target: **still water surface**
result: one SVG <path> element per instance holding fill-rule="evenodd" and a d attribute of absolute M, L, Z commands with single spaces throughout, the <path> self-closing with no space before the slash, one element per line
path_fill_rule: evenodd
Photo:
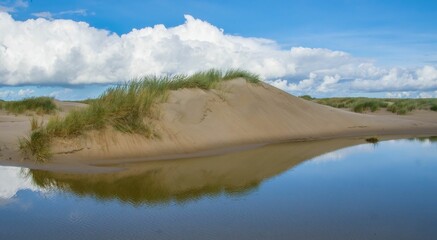
<path fill-rule="evenodd" d="M 282 144 L 220 156 L 172 161 L 124 164 L 123 171 L 109 173 L 87 174 L 51 172 L 12 167 L 0 167 L 0 239 L 398 239 L 437 239 L 437 142 L 427 139 L 415 140 L 392 140 L 375 144 L 362 144 L 362 140 L 341 140 L 306 143 Z"/>

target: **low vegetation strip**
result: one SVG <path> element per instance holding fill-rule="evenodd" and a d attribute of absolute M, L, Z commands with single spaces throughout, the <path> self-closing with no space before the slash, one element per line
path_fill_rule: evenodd
<path fill-rule="evenodd" d="M 55 112 L 57 108 L 54 102 L 53 98 L 47 97 L 33 97 L 31 98 L 26 98 L 22 100 L 18 101 L 0 101 L 0 109 L 4 109 L 8 112 L 15 114 L 21 114 L 30 111 L 32 111 L 38 114 L 51 114 Z"/>
<path fill-rule="evenodd" d="M 374 112 L 380 109 L 385 109 L 390 112 L 402 115 L 417 109 L 437 111 L 437 98 L 419 99 L 401 99 L 379 98 L 323 98 L 317 99 L 307 95 L 300 97 L 320 104 L 326 105 L 337 108 L 346 108 L 359 113 L 365 112 L 367 111 Z"/>
<path fill-rule="evenodd" d="M 69 138 L 79 136 L 90 130 L 99 130 L 110 127 L 122 132 L 127 133 L 140 134 L 148 138 L 153 138 L 159 136 L 153 127 L 151 120 L 158 118 L 157 111 L 154 107 L 156 104 L 166 101 L 169 91 L 185 88 L 198 88 L 206 90 L 216 88 L 220 82 L 237 78 L 243 78 L 247 81 L 255 84 L 260 82 L 258 75 L 242 70 L 231 70 L 224 72 L 215 69 L 207 71 L 199 72 L 189 75 L 164 76 L 160 77 L 154 76 L 148 76 L 130 81 L 125 83 L 108 89 L 98 98 L 93 100 L 88 100 L 89 107 L 72 111 L 64 117 L 56 116 L 52 117 L 45 126 L 40 125 L 36 123 L 37 128 L 32 131 L 29 138 L 20 140 L 20 147 L 22 151 L 33 156 L 38 161 L 46 161 L 50 156 L 50 144 L 53 138 Z"/>

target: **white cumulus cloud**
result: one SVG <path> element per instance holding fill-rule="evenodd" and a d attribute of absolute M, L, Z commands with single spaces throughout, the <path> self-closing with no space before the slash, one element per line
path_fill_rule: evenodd
<path fill-rule="evenodd" d="M 418 95 L 419 98 L 437 98 L 437 91 L 433 91 L 435 92 L 420 92 Z"/>
<path fill-rule="evenodd" d="M 2 84 L 10 85 L 23 84 L 67 84 L 110 83 L 146 74 L 190 73 L 199 70 L 211 68 L 244 68 L 255 72 L 266 78 L 276 78 L 304 74 L 315 69 L 329 73 L 335 68 L 345 67 L 355 61 L 347 53 L 325 49 L 296 47 L 289 50 L 283 50 L 272 40 L 256 38 L 248 38 L 225 34 L 222 29 L 188 15 L 184 24 L 170 28 L 160 25 L 133 30 L 126 34 L 120 36 L 104 30 L 93 28 L 86 23 L 69 20 L 49 20 L 41 18 L 22 21 L 16 21 L 8 13 L 0 13 L 0 80 Z"/>
<path fill-rule="evenodd" d="M 34 90 L 30 89 L 20 89 L 18 92 L 18 96 L 23 97 L 28 96 L 35 92 Z"/>
<path fill-rule="evenodd" d="M 190 73 L 200 70 L 212 68 L 226 69 L 231 68 L 243 68 L 256 73 L 273 85 L 293 93 L 336 93 L 340 89 L 347 91 L 416 91 L 427 92 L 437 90 L 437 69 L 433 66 L 426 66 L 416 69 L 390 68 L 378 67 L 371 60 L 355 57 L 345 52 L 319 48 L 293 47 L 289 49 L 283 49 L 274 41 L 268 39 L 244 37 L 227 34 L 221 29 L 209 23 L 186 14 L 184 24 L 169 28 L 163 25 L 135 29 L 121 36 L 102 29 L 94 28 L 87 23 L 53 18 L 53 14 L 48 12 L 36 13 L 41 18 L 18 21 L 12 18 L 10 14 L 3 12 L 0 16 L 0 85 L 66 85 L 104 83 L 113 83 L 148 74 L 159 74 Z M 66 12 L 58 14 L 86 14 L 85 9 L 72 12 Z"/>
<path fill-rule="evenodd" d="M 55 97 L 53 98 L 59 99 L 63 97 L 65 95 L 74 91 L 71 89 L 65 88 L 65 89 L 54 91 L 50 93 L 49 94 L 50 97 Z"/>
<path fill-rule="evenodd" d="M 405 91 L 420 90 L 437 89 L 437 69 L 432 66 L 424 66 L 424 67 L 412 70 L 403 69 L 399 68 L 394 68 L 390 69 L 388 73 L 383 75 L 379 79 L 365 80 L 355 80 L 352 85 L 353 88 L 358 89 L 362 89 L 374 91 Z"/>

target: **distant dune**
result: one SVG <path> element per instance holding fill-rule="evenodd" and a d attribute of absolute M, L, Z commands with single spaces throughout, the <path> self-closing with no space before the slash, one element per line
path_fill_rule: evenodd
<path fill-rule="evenodd" d="M 122 133 L 109 128 L 103 131 L 92 131 L 83 136 L 72 139 L 56 139 L 52 148 L 54 154 L 52 162 L 76 162 L 99 163 L 147 159 L 168 158 L 199 153 L 218 152 L 228 148 L 236 148 L 254 144 L 261 144 L 285 141 L 305 141 L 336 138 L 397 135 L 437 135 L 437 112 L 421 112 L 417 117 L 413 114 L 408 117 L 392 115 L 371 115 L 354 113 L 322 105 L 301 99 L 266 84 L 251 84 L 241 78 L 221 83 L 217 89 L 208 90 L 194 89 L 183 89 L 171 91 L 167 101 L 159 105 L 159 119 L 153 122 L 160 135 L 158 139 L 148 139 L 139 135 Z M 23 158 L 17 152 L 16 139 L 29 131 L 29 117 L 8 115 L 4 111 L 0 115 L 0 148 L 0 158 L 4 161 Z M 87 106 L 82 104 L 57 102 L 59 106 L 67 111 L 73 108 Z"/>

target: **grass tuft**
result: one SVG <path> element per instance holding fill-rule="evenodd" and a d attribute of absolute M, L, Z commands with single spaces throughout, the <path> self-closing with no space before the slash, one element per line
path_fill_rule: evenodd
<path fill-rule="evenodd" d="M 31 127 L 31 131 L 33 131 L 41 127 L 42 127 L 43 123 L 43 121 L 40 122 L 36 119 L 38 118 L 33 117 L 30 122 Z"/>
<path fill-rule="evenodd" d="M 22 150 L 26 155 L 30 155 L 34 157 L 37 162 L 45 162 L 49 159 L 51 155 L 50 148 L 51 139 L 49 135 L 43 128 L 39 128 L 31 132 L 30 138 L 23 138 L 19 139 L 19 144 L 20 150 Z"/>
<path fill-rule="evenodd" d="M 383 101 L 373 100 L 362 100 L 360 101 L 359 101 L 353 105 L 352 110 L 355 112 L 359 112 L 359 113 L 363 112 L 368 111 L 374 112 L 378 110 L 382 107 L 387 107 L 388 104 L 387 103 Z"/>
<path fill-rule="evenodd" d="M 222 78 L 224 79 L 222 80 L 230 80 L 238 78 L 243 78 L 247 81 L 251 83 L 258 83 L 260 82 L 260 78 L 259 75 L 252 73 L 248 71 L 236 69 L 232 69 L 227 71 L 226 71 Z"/>
<path fill-rule="evenodd" d="M 316 98 L 314 98 L 309 95 L 303 95 L 298 97 L 309 101 L 315 100 L 314 99 Z"/>

